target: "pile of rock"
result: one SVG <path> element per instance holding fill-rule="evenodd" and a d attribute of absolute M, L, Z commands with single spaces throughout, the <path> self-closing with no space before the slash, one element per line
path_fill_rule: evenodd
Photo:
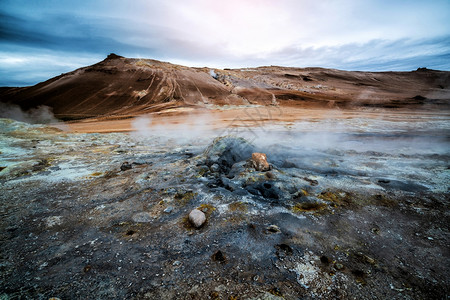
<path fill-rule="evenodd" d="M 203 159 L 199 162 L 199 176 L 202 176 L 208 187 L 219 190 L 222 194 L 232 193 L 235 196 L 250 196 L 264 202 L 275 203 L 289 207 L 304 201 L 311 202 L 321 202 L 320 199 L 307 196 L 301 191 L 310 189 L 318 184 L 316 180 L 304 180 L 302 174 L 298 174 L 298 176 L 292 176 L 289 172 L 285 172 L 278 167 L 269 163 L 266 153 L 256 151 L 256 147 L 251 144 L 244 139 L 239 137 L 226 136 L 215 139 L 213 143 L 205 150 Z"/>

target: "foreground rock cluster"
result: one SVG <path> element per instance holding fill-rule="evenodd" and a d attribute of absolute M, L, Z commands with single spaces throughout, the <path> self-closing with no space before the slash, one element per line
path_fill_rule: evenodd
<path fill-rule="evenodd" d="M 292 210 L 298 209 L 313 210 L 326 207 L 325 202 L 319 198 L 309 195 L 311 191 L 316 190 L 317 180 L 309 178 L 306 174 L 298 174 L 294 177 L 288 168 L 273 166 L 268 163 L 266 154 L 257 152 L 252 152 L 257 148 L 244 139 L 226 136 L 215 140 L 208 148 L 205 152 L 205 157 L 199 160 L 199 169 L 208 187 L 228 196 L 237 195 L 251 199 L 261 204 L 266 204 L 277 205 L 288 208 Z M 289 162 L 282 160 L 280 166 L 286 165 Z"/>
<path fill-rule="evenodd" d="M 206 135 L 192 142 L 178 143 L 179 139 L 160 136 L 143 137 L 121 134 L 74 134 L 39 125 L 33 125 L 1 119 L 0 179 L 2 188 L 1 197 L 0 298 L 9 298 L 176 299 L 445 299 L 448 295 L 448 193 L 446 189 L 447 172 L 442 167 L 449 155 L 447 150 L 421 151 L 404 147 L 399 151 L 367 151 L 346 147 L 292 148 L 295 140 L 262 146 L 247 138 L 232 136 L 214 137 Z M 376 132 L 369 136 L 375 144 L 385 143 L 386 136 Z"/>

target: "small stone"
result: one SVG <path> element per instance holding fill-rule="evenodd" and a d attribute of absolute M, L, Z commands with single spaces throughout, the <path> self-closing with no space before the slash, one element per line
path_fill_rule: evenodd
<path fill-rule="evenodd" d="M 375 227 L 371 229 L 371 232 L 378 235 L 380 234 L 380 229 L 376 227 Z"/>
<path fill-rule="evenodd" d="M 204 176 L 209 170 L 208 166 L 204 165 L 202 165 L 199 167 L 199 171 L 198 172 L 200 176 Z"/>
<path fill-rule="evenodd" d="M 270 166 L 268 162 L 267 163 L 267 158 L 266 154 L 262 153 L 252 153 L 251 163 L 253 168 L 258 171 L 268 171 L 270 170 Z"/>
<path fill-rule="evenodd" d="M 268 234 L 269 233 L 277 233 L 281 232 L 280 228 L 276 225 L 271 225 L 266 228 Z"/>
<path fill-rule="evenodd" d="M 174 261 L 172 265 L 175 266 L 180 266 L 182 263 L 180 261 L 176 260 L 177 261 Z"/>
<path fill-rule="evenodd" d="M 270 172 L 266 172 L 265 175 L 268 179 L 275 179 L 275 176 L 272 172 L 268 171 Z"/>
<path fill-rule="evenodd" d="M 173 211 L 173 207 L 171 206 L 169 206 L 162 211 L 165 213 L 171 213 Z"/>
<path fill-rule="evenodd" d="M 277 248 L 276 254 L 279 259 L 282 260 L 288 256 L 293 254 L 293 250 L 289 245 L 285 244 L 277 244 L 279 245 L 275 245 L 276 250 Z"/>
<path fill-rule="evenodd" d="M 199 228 L 206 222 L 206 218 L 205 214 L 201 211 L 197 209 L 195 209 L 191 211 L 189 215 L 189 220 L 194 227 Z"/>
<path fill-rule="evenodd" d="M 121 171 L 125 171 L 131 169 L 132 169 L 132 164 L 127 163 L 129 162 L 124 162 L 121 166 L 121 168 L 120 166 Z"/>
<path fill-rule="evenodd" d="M 372 258 L 368 256 L 364 256 L 366 262 L 373 265 L 375 264 L 375 260 Z"/>
<path fill-rule="evenodd" d="M 210 168 L 211 172 L 219 172 L 220 170 L 220 166 L 216 163 L 212 165 L 211 166 Z"/>
<path fill-rule="evenodd" d="M 316 186 L 318 185 L 318 181 L 313 179 L 311 179 L 307 177 L 303 177 L 304 180 L 310 183 L 311 186 Z"/>
<path fill-rule="evenodd" d="M 47 227 L 53 227 L 59 225 L 61 225 L 63 223 L 62 220 L 62 216 L 51 216 L 46 218 L 45 221 Z"/>
<path fill-rule="evenodd" d="M 335 267 L 337 270 L 341 270 L 345 267 L 340 263 L 336 263 L 335 266 Z"/>
<path fill-rule="evenodd" d="M 149 212 L 141 212 L 134 214 L 132 217 L 133 222 L 140 223 L 147 223 L 152 221 L 153 219 Z"/>

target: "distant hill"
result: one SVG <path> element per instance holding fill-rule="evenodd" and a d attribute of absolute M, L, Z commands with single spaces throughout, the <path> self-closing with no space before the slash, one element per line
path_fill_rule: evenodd
<path fill-rule="evenodd" d="M 303 107 L 337 107 L 342 108 L 365 107 L 441 109 L 450 105 L 450 72 L 431 70 L 423 68 L 410 72 L 369 72 L 347 71 L 319 68 L 291 68 L 274 66 L 242 69 L 228 69 L 192 68 L 149 59 L 133 59 L 110 54 L 106 59 L 96 64 L 63 74 L 33 86 L 17 88 L 0 88 L 0 102 L 17 104 L 25 110 L 42 105 L 52 107 L 56 117 L 67 120 L 94 117 L 126 117 L 178 107 L 188 106 L 225 105 L 277 105 Z"/>

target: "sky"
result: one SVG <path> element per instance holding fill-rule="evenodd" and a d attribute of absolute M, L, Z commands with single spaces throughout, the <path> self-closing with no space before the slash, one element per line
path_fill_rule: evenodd
<path fill-rule="evenodd" d="M 0 0 L 0 86 L 21 86 L 32 85 L 63 73 L 101 61 L 110 53 L 137 58 L 150 58 L 195 67 L 228 68 L 240 68 L 273 65 L 295 67 L 321 67 L 348 70 L 375 71 L 408 71 L 423 67 L 442 70 L 450 70 L 450 0 L 216 0 L 80 0 L 76 1 L 58 0 Z"/>

